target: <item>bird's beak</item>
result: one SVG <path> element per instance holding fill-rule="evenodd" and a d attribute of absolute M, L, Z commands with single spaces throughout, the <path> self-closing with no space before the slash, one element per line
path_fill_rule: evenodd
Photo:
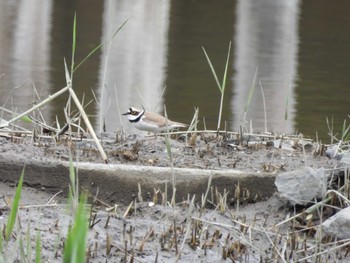
<path fill-rule="evenodd" d="M 128 112 L 124 113 L 121 115 L 128 115 L 130 113 Z"/>

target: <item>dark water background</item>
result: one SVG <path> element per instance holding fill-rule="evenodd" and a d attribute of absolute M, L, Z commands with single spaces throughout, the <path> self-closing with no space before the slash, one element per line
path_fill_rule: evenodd
<path fill-rule="evenodd" d="M 183 122 L 190 123 L 194 107 L 199 107 L 200 119 L 205 118 L 207 129 L 216 129 L 219 108 L 220 94 L 201 47 L 204 47 L 211 59 L 221 82 L 223 74 L 229 42 L 232 42 L 223 112 L 223 119 L 230 130 L 238 130 L 242 122 L 249 91 L 257 71 L 256 86 L 244 125 L 251 125 L 255 131 L 296 132 L 315 138 L 316 132 L 323 141 L 330 142 L 325 118 L 334 119 L 334 132 L 340 132 L 344 119 L 348 120 L 350 95 L 350 51 L 350 15 L 350 2 L 346 0 L 331 1 L 323 0 L 300 1 L 296 0 L 244 0 L 238 1 L 191 0 L 162 1 L 112 0 L 99 1 L 91 0 L 58 1 L 42 0 L 1 0 L 0 5 L 0 103 L 13 111 L 22 112 L 38 100 L 34 95 L 34 86 L 42 99 L 64 87 L 65 81 L 63 59 L 70 63 L 72 40 L 72 25 L 75 10 L 77 14 L 77 41 L 76 62 L 80 61 L 101 42 L 105 45 L 75 72 L 74 79 L 74 88 L 80 99 L 85 101 L 95 100 L 85 108 L 98 131 L 104 122 L 108 131 L 116 131 L 123 126 L 130 132 L 135 132 L 117 111 L 125 112 L 131 105 L 161 112 L 165 104 L 169 118 Z M 57 117 L 64 123 L 63 109 L 68 95 L 63 95 L 41 110 L 48 124 L 52 123 Z M 115 29 L 127 19 L 127 23 L 113 41 L 109 41 Z M 289 115 L 285 120 L 286 109 Z"/>

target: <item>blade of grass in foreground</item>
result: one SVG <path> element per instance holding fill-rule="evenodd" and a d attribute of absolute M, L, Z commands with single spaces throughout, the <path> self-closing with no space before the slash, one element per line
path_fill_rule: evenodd
<path fill-rule="evenodd" d="M 23 181 L 24 173 L 25 168 L 23 168 L 20 179 L 18 183 L 18 184 L 15 196 L 13 202 L 10 215 L 9 216 L 7 222 L 5 234 L 5 240 L 8 241 L 9 241 L 10 238 L 15 224 L 18 210 L 21 193 Z"/>
<path fill-rule="evenodd" d="M 85 205 L 86 201 L 86 197 L 87 196 L 83 195 L 80 200 L 79 205 L 77 211 L 75 215 L 74 224 L 69 228 L 64 248 L 63 261 L 65 263 L 76 263 L 80 262 L 82 263 L 86 262 L 86 241 L 88 229 L 88 222 L 86 214 L 86 210 Z"/>
<path fill-rule="evenodd" d="M 41 240 L 40 233 L 38 230 L 36 240 L 36 250 L 35 248 L 36 252 L 35 263 L 40 263 L 41 261 Z"/>
<path fill-rule="evenodd" d="M 3 231 L 3 229 L 4 228 L 0 227 L 0 257 L 2 255 L 3 251 L 3 233 L 2 235 Z M 1 259 L 0 261 L 1 263 Z"/>

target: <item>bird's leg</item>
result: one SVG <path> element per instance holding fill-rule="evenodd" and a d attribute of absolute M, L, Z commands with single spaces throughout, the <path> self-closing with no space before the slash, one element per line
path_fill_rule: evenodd
<path fill-rule="evenodd" d="M 154 137 L 153 139 L 151 135 L 147 138 L 148 142 L 147 146 L 148 150 L 152 153 L 156 152 L 156 143 L 157 135 L 158 134 L 154 133 Z M 152 143 L 152 146 L 149 144 Z M 150 141 L 153 140 L 153 142 Z"/>
<path fill-rule="evenodd" d="M 156 143 L 157 137 L 157 133 L 154 133 L 154 137 L 153 148 L 154 153 L 156 150 Z"/>

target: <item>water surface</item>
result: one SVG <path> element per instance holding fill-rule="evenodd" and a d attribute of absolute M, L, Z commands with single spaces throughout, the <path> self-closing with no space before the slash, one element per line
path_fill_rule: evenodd
<path fill-rule="evenodd" d="M 340 0 L 335 4 L 328 1 L 273 0 L 201 1 L 170 0 L 156 1 L 117 0 L 89 1 L 12 0 L 0 2 L 0 75 L 0 103 L 13 111 L 22 112 L 38 101 L 59 90 L 65 86 L 64 57 L 70 67 L 72 35 L 73 12 L 77 12 L 77 40 L 76 63 L 80 61 L 95 47 L 102 42 L 104 46 L 74 73 L 74 88 L 79 97 L 86 104 L 93 99 L 86 109 L 98 132 L 104 128 L 113 132 L 123 127 L 130 133 L 136 131 L 119 115 L 131 106 L 144 107 L 148 110 L 163 112 L 165 104 L 169 118 L 188 123 L 192 119 L 193 107 L 199 107 L 202 128 L 206 124 L 207 129 L 216 129 L 219 108 L 220 94 L 203 52 L 203 46 L 210 57 L 219 77 L 222 81 L 228 46 L 232 43 L 224 101 L 222 129 L 226 123 L 227 129 L 236 130 L 242 125 L 246 128 L 252 127 L 254 131 L 297 132 L 315 138 L 316 134 L 325 141 L 329 141 L 326 118 L 333 119 L 335 132 L 339 131 L 349 112 L 350 76 L 347 71 L 350 60 L 349 46 L 350 38 L 347 29 L 350 24 L 350 18 L 347 14 L 350 4 L 347 0 Z M 46 122 L 52 124 L 57 118 L 64 123 L 63 109 L 66 105 L 67 95 L 63 95 L 41 110 Z M 245 114 L 249 91 L 254 82 L 255 87 L 251 102 Z M 111 42 L 113 33 L 127 18 L 127 23 Z"/>

